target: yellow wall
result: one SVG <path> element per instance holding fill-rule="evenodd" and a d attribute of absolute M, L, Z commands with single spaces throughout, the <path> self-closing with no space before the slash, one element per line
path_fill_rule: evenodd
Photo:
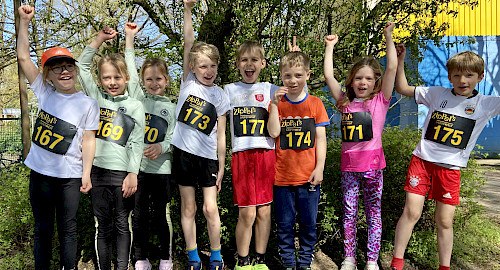
<path fill-rule="evenodd" d="M 444 34 L 448 36 L 464 36 L 487 35 L 500 35 L 500 0 L 478 0 L 478 6 L 472 7 L 461 5 L 454 3 L 449 3 L 449 9 L 456 9 L 459 11 L 457 17 L 454 17 L 450 15 L 443 14 L 437 15 L 438 25 L 445 22 L 449 23 L 449 28 Z"/>

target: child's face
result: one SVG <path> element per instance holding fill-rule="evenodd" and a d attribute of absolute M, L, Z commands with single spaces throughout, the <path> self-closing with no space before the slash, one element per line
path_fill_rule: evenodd
<path fill-rule="evenodd" d="M 164 75 L 162 71 L 156 66 L 150 66 L 144 70 L 143 77 L 143 82 L 146 89 L 151 95 L 156 95 L 165 96 L 165 90 L 167 85 L 169 81 L 168 80 Z"/>
<path fill-rule="evenodd" d="M 376 81 L 375 75 L 372 69 L 368 66 L 364 66 L 356 72 L 352 81 L 351 86 L 353 89 L 357 98 L 365 98 L 369 96 L 369 95 L 373 93 Z"/>
<path fill-rule="evenodd" d="M 197 80 L 202 84 L 209 87 L 214 85 L 214 81 L 217 75 L 218 63 L 207 56 L 203 54 L 199 54 L 196 60 L 195 66 L 191 66 L 191 72 L 193 72 Z"/>
<path fill-rule="evenodd" d="M 484 78 L 484 74 L 479 75 L 479 74 L 475 72 L 465 71 L 454 71 L 449 72 L 448 76 L 449 80 L 453 85 L 455 94 L 467 97 L 473 96 L 473 91 L 478 83 Z"/>
<path fill-rule="evenodd" d="M 47 76 L 47 80 L 52 82 L 57 91 L 63 93 L 72 93 L 76 92 L 75 84 L 77 77 L 77 73 L 75 64 L 64 61 L 63 62 L 57 63 L 50 67 L 49 66 L 49 71 Z"/>
<path fill-rule="evenodd" d="M 239 57 L 239 61 L 236 63 L 242 77 L 242 82 L 246 83 L 251 84 L 255 83 L 258 79 L 260 72 L 266 65 L 266 61 L 260 57 L 260 54 L 255 50 L 252 50 L 245 52 Z"/>
<path fill-rule="evenodd" d="M 310 76 L 310 70 L 306 70 L 303 66 L 295 66 L 291 67 L 287 65 L 282 68 L 281 72 L 281 76 L 284 86 L 288 88 L 288 94 L 293 95 L 297 95 L 301 94 L 306 84 L 306 83 Z"/>
<path fill-rule="evenodd" d="M 117 69 L 110 63 L 102 63 L 100 70 L 100 81 L 105 91 L 113 96 L 123 95 L 125 91 L 126 84 L 130 79 L 121 74 L 118 69 Z"/>

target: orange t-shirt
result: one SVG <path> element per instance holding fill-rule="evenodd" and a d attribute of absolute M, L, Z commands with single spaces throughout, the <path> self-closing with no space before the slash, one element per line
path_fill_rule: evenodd
<path fill-rule="evenodd" d="M 276 173 L 274 184 L 280 186 L 293 186 L 305 184 L 308 180 L 316 165 L 316 144 L 315 131 L 316 127 L 325 126 L 329 124 L 329 119 L 322 101 L 318 98 L 307 93 L 304 99 L 297 102 L 293 102 L 287 99 L 286 95 L 279 101 L 278 106 L 281 128 L 280 136 L 276 137 L 276 149 L 277 159 L 275 167 Z"/>

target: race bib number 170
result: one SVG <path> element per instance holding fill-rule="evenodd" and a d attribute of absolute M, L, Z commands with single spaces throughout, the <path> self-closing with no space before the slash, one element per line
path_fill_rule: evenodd
<path fill-rule="evenodd" d="M 434 111 L 431 116 L 425 135 L 425 139 L 448 146 L 460 149 L 465 149 L 468 143 L 475 125 L 476 120 L 437 111 Z"/>
<path fill-rule="evenodd" d="M 67 151 L 77 131 L 76 126 L 70 123 L 60 119 L 40 109 L 34 128 L 32 135 L 32 139 L 33 143 L 46 150 L 56 154 L 66 154 Z"/>
<path fill-rule="evenodd" d="M 217 115 L 215 106 L 201 98 L 191 95 L 190 94 L 185 101 L 181 109 L 177 120 L 209 136 L 217 121 Z"/>
<path fill-rule="evenodd" d="M 280 144 L 280 148 L 284 150 L 288 149 L 292 149 L 299 150 L 313 148 L 315 144 L 315 133 L 316 129 L 315 124 L 315 118 L 306 118 L 304 119 L 282 119 L 281 121 Z"/>

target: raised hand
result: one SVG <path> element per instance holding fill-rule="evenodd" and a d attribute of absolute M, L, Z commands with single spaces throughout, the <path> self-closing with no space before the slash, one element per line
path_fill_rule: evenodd
<path fill-rule="evenodd" d="M 197 0 L 184 0 L 184 4 L 186 8 L 187 7 L 191 9 L 195 4 L 196 4 Z"/>
<path fill-rule="evenodd" d="M 30 22 L 34 15 L 34 11 L 35 11 L 34 7 L 32 7 L 28 5 L 23 5 L 18 8 L 19 15 L 21 20 L 25 22 Z"/>
<path fill-rule="evenodd" d="M 300 47 L 297 45 L 296 44 L 296 36 L 293 36 L 293 45 L 292 42 L 291 43 L 290 39 L 288 39 L 288 43 L 289 51 L 292 52 L 297 52 L 295 51 L 299 52 L 301 51 Z"/>
<path fill-rule="evenodd" d="M 125 25 L 125 34 L 128 35 L 135 35 L 137 34 L 139 30 L 139 26 L 136 23 L 128 22 Z"/>
<path fill-rule="evenodd" d="M 392 33 L 395 27 L 395 23 L 390 21 L 388 22 L 387 22 L 384 28 L 384 30 L 383 30 L 385 35 L 390 34 Z"/>
<path fill-rule="evenodd" d="M 328 46 L 333 46 L 337 44 L 338 40 L 338 36 L 336 35 L 329 35 L 325 37 L 325 45 Z"/>
<path fill-rule="evenodd" d="M 400 44 L 396 47 L 398 62 L 404 61 L 406 53 L 406 49 L 404 45 L 405 44 Z"/>

